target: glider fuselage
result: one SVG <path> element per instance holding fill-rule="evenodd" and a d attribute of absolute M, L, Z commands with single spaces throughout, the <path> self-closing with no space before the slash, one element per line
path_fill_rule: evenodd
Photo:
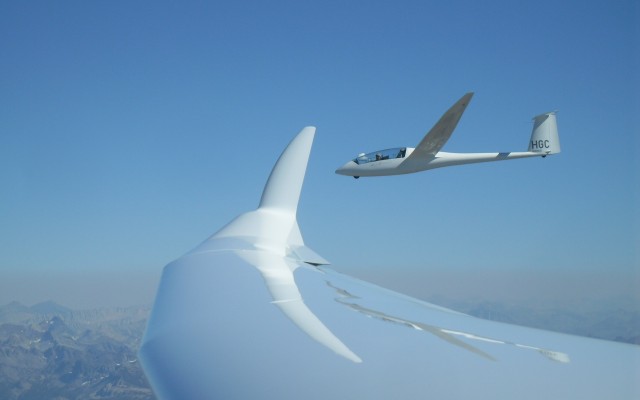
<path fill-rule="evenodd" d="M 409 157 L 413 152 L 414 148 L 406 148 L 406 156 L 400 157 L 376 160 L 375 159 L 365 162 L 356 158 L 346 163 L 335 171 L 337 174 L 356 177 L 387 176 L 413 173 L 438 168 L 459 165 L 521 158 L 547 156 L 538 152 L 512 152 L 490 153 L 459 153 L 439 152 L 432 156 L 414 159 Z"/>

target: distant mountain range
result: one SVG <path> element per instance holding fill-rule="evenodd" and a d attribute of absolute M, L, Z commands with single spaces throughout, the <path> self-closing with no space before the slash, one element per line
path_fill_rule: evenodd
<path fill-rule="evenodd" d="M 0 307 L 0 399 L 7 400 L 53 399 L 57 400 L 86 399 L 145 400 L 155 398 L 146 380 L 136 356 L 150 310 L 150 306 L 73 310 L 50 301 L 28 307 L 15 301 Z M 597 338 L 640 344 L 640 312 L 634 308 L 603 308 L 599 311 L 577 312 L 558 309 L 536 309 L 490 302 L 451 301 L 442 297 L 427 300 L 459 311 L 482 318 Z"/>
<path fill-rule="evenodd" d="M 150 307 L 135 307 L 87 310 L 72 310 L 52 302 L 45 302 L 28 307 L 16 302 L 0 307 L 0 399 L 38 400 L 43 399 L 113 399 L 130 400 L 155 399 L 136 357 L 136 353 L 145 327 Z"/>

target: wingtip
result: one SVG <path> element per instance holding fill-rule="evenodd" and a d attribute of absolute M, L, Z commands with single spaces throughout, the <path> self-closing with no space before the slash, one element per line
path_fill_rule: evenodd
<path fill-rule="evenodd" d="M 464 112 L 464 111 L 469 104 L 472 99 L 474 95 L 474 92 L 468 92 L 460 98 L 452 107 L 453 108 L 454 108 L 461 105 L 463 107 L 462 112 Z"/>
<path fill-rule="evenodd" d="M 559 110 L 553 110 L 551 111 L 542 113 L 535 116 L 531 119 L 535 121 L 536 119 L 552 115 L 556 115 L 558 111 Z"/>

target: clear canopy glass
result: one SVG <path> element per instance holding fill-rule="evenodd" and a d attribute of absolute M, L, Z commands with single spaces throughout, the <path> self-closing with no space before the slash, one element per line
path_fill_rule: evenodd
<path fill-rule="evenodd" d="M 406 154 L 406 148 L 402 147 L 403 148 L 394 148 L 383 150 L 381 150 L 365 154 L 363 153 L 357 156 L 353 161 L 357 164 L 365 164 L 371 162 L 386 160 L 396 158 L 404 158 Z"/>

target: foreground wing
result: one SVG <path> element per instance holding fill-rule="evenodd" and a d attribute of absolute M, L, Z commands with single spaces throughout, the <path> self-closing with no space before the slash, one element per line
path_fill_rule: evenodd
<path fill-rule="evenodd" d="M 482 320 L 393 292 L 341 274 L 324 265 L 326 261 L 305 246 L 296 221 L 295 210 L 314 131 L 306 129 L 295 138 L 275 166 L 259 208 L 237 218 L 191 252 L 165 267 L 139 354 L 142 365 L 156 395 L 161 399 L 302 399 L 386 399 L 402 397 L 418 398 L 565 399 L 639 398 L 640 347 L 537 330 Z"/>
<path fill-rule="evenodd" d="M 198 399 L 202 398 L 251 399 L 269 398 L 288 399 L 364 398 L 368 399 L 413 398 L 569 399 L 636 398 L 640 391 L 637 379 L 640 352 L 637 346 L 627 345 L 537 330 L 482 320 L 425 303 L 340 274 L 330 268 L 299 265 L 292 275 L 301 298 L 295 301 L 322 326 L 318 334 L 329 331 L 329 342 L 308 335 L 314 325 L 305 325 L 295 311 L 284 310 L 276 303 L 260 272 L 232 252 L 192 254 L 166 267 L 140 355 L 146 373 L 159 399 Z M 363 361 L 356 364 L 329 343 L 335 339 Z"/>
<path fill-rule="evenodd" d="M 427 134 L 417 146 L 413 152 L 408 158 L 429 158 L 435 156 L 436 153 L 441 150 L 452 134 L 471 99 L 474 93 L 467 93 L 450 108 L 440 119 Z"/>

